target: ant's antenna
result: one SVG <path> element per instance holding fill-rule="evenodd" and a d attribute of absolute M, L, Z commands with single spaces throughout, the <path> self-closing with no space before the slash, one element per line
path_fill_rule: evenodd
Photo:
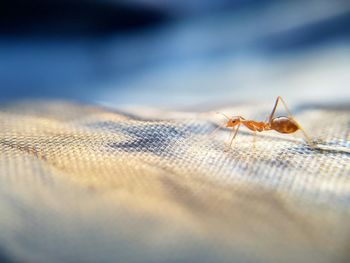
<path fill-rule="evenodd" d="M 232 119 L 230 118 L 226 115 L 225 114 L 220 112 L 216 112 L 216 114 L 220 114 L 224 116 L 227 120 L 228 120 Z"/>

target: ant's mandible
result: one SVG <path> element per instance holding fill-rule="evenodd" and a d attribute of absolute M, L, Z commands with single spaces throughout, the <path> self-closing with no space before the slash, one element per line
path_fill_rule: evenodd
<path fill-rule="evenodd" d="M 280 133 L 286 134 L 290 134 L 300 130 L 302 131 L 308 143 L 311 145 L 311 141 L 306 133 L 298 123 L 292 115 L 287 106 L 285 102 L 280 95 L 276 100 L 275 104 L 269 117 L 267 122 L 262 122 L 251 120 L 247 120 L 241 116 L 237 116 L 230 118 L 223 114 L 228 120 L 226 124 L 226 128 L 232 128 L 232 138 L 229 146 L 231 147 L 232 143 L 236 136 L 241 125 L 245 126 L 250 130 L 254 132 L 254 136 L 258 132 L 268 131 L 270 130 L 274 130 Z M 274 117 L 279 101 L 282 102 L 289 116 L 282 116 Z"/>

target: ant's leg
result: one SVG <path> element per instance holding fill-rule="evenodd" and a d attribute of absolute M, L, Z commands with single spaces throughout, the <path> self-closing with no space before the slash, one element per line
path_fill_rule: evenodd
<path fill-rule="evenodd" d="M 231 147 L 233 140 L 235 131 L 234 127 L 230 133 L 230 136 L 229 137 L 230 139 L 232 135 L 232 139 L 231 139 L 229 144 L 224 143 L 227 145 L 226 146 L 226 150 L 224 151 L 228 151 L 232 148 Z"/>
<path fill-rule="evenodd" d="M 296 124 L 297 124 L 299 128 L 302 132 L 307 141 L 310 145 L 313 145 L 313 142 L 312 141 L 306 132 L 302 127 L 296 120 L 288 108 L 286 103 L 283 99 L 283 98 L 279 96 L 278 98 L 281 100 L 286 110 L 289 115 L 289 117 L 293 119 Z"/>
<path fill-rule="evenodd" d="M 279 95 L 276 100 L 273 108 L 271 113 L 269 117 L 269 123 L 271 124 L 273 118 L 277 108 L 278 103 L 281 98 Z"/>
<path fill-rule="evenodd" d="M 271 124 L 273 118 L 277 108 L 279 100 L 280 101 L 282 101 L 282 103 L 286 111 L 291 119 L 296 123 L 298 127 L 302 132 L 307 141 L 310 145 L 314 145 L 313 144 L 310 138 L 306 132 L 296 120 L 289 109 L 286 103 L 281 96 L 278 96 L 276 100 L 275 104 L 271 113 L 269 117 L 269 123 Z"/>
<path fill-rule="evenodd" d="M 269 117 L 269 122 L 270 124 L 272 120 L 276 111 L 279 101 L 282 101 L 282 103 L 289 116 L 290 117 L 294 120 L 295 120 L 294 116 L 291 113 L 286 103 L 281 96 L 278 96 L 276 100 L 272 111 Z"/>
<path fill-rule="evenodd" d="M 235 131 L 235 133 L 233 129 L 232 131 L 233 136 L 232 137 L 229 145 L 228 146 L 229 150 L 232 146 L 233 140 L 234 140 L 237 134 L 240 127 L 240 124 L 239 124 L 236 129 Z M 234 135 L 233 133 L 234 132 Z"/>

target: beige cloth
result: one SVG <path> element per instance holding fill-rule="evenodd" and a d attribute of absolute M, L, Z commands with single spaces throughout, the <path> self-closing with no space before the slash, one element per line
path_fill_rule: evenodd
<path fill-rule="evenodd" d="M 142 116 L 124 114 L 101 107 L 62 102 L 25 102 L 0 107 L 0 257 L 10 262 L 276 262 L 348 262 L 350 234 L 350 157 L 349 150 L 350 110 L 333 108 L 294 108 L 295 117 L 313 137 L 320 140 L 325 150 L 309 148 L 301 138 L 269 132 L 259 135 L 254 145 L 252 133 L 242 128 L 231 150 L 225 150 L 230 132 L 223 129 L 209 137 L 221 119 L 214 113 L 142 112 Z M 246 106 L 242 105 L 221 111 L 262 119 L 271 110 L 264 106 Z"/>

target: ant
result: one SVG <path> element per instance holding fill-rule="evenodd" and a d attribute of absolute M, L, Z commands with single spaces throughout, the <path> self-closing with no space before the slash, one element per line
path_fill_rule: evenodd
<path fill-rule="evenodd" d="M 226 124 L 226 128 L 232 128 L 232 138 L 229 145 L 230 148 L 236 136 L 241 125 L 243 125 L 250 130 L 254 132 L 254 142 L 255 138 L 256 132 L 261 132 L 265 131 L 274 130 L 280 133 L 287 134 L 295 133 L 296 131 L 301 130 L 303 133 L 309 145 L 312 145 L 311 141 L 309 137 L 304 130 L 295 119 L 289 110 L 285 102 L 280 95 L 276 100 L 273 108 L 271 113 L 268 118 L 268 121 L 262 122 L 251 120 L 247 120 L 241 116 L 235 116 L 230 118 L 224 114 L 222 115 L 228 119 Z M 282 116 L 274 117 L 278 104 L 281 101 L 285 108 L 289 116 Z M 238 127 L 235 129 L 236 125 Z"/>

